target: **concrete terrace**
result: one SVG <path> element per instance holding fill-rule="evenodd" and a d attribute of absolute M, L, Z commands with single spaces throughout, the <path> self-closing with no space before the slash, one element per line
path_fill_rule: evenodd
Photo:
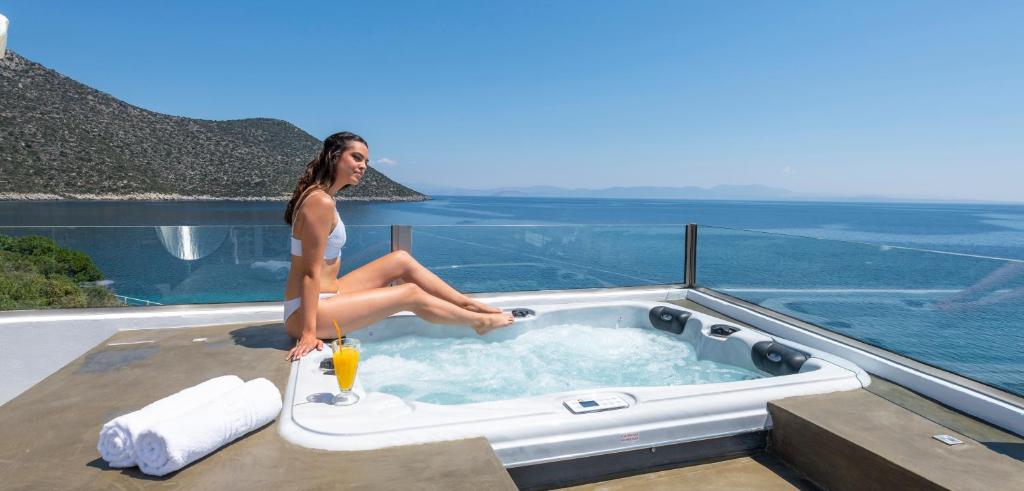
<path fill-rule="evenodd" d="M 84 352 L 75 355 L 64 327 L 51 323 L 30 326 L 17 343 L 35 357 L 61 367 L 0 407 L 0 471 L 5 489 L 69 488 L 74 489 L 211 488 L 369 489 L 515 489 L 528 469 L 507 472 L 484 438 L 357 452 L 326 452 L 294 446 L 279 438 L 275 421 L 174 474 L 161 478 L 148 477 L 135 469 L 110 469 L 95 450 L 99 426 L 113 417 L 138 408 L 158 398 L 217 375 L 235 374 L 245 379 L 267 377 L 283 391 L 290 366 L 283 358 L 293 341 L 284 334 L 280 321 L 267 321 L 265 311 L 279 309 L 279 304 L 240 305 L 237 317 L 225 306 L 201 308 L 210 324 L 171 328 L 173 316 L 156 317 L 159 328 L 124 330 L 104 312 L 74 312 L 79 330 L 114 329 Z M 1024 440 L 878 379 L 870 389 L 772 402 L 769 408 L 775 422 L 764 449 L 745 455 L 691 457 L 674 462 L 605 476 L 593 468 L 587 479 L 551 481 L 541 487 L 575 486 L 579 489 L 868 489 L 1019 489 L 1024 488 Z M 929 437 L 942 432 L 963 439 L 966 444 L 950 448 Z M 187 312 L 189 307 L 134 309 L 138 313 Z M 0 331 L 7 346 L 18 323 L 6 322 Z M 38 315 L 59 313 L 5 313 L 1 321 Z M 692 310 L 708 310 L 689 301 L 674 302 Z M 44 349 L 34 349 L 28 339 L 42 340 Z"/>

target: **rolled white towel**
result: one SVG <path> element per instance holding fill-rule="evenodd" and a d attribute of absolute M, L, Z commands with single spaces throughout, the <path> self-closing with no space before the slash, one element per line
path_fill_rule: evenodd
<path fill-rule="evenodd" d="M 156 476 L 162 476 L 180 469 L 244 435 L 274 420 L 282 409 L 281 394 L 275 385 L 267 379 L 256 378 L 216 399 L 170 419 L 164 421 L 144 431 L 136 441 L 136 458 L 140 468 L 144 473 Z"/>
<path fill-rule="evenodd" d="M 138 410 L 115 418 L 102 426 L 97 447 L 103 459 L 112 467 L 122 468 L 135 466 L 136 462 L 133 449 L 141 432 L 161 421 L 168 419 L 212 400 L 244 384 L 241 378 L 230 375 L 211 379 L 154 402 Z"/>

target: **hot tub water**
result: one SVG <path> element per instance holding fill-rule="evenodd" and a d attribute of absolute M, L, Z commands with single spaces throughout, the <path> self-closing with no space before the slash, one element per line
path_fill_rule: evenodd
<path fill-rule="evenodd" d="M 514 338 L 495 341 L 482 337 L 430 337 L 419 335 L 405 335 L 383 340 L 374 340 L 363 344 L 363 356 L 358 375 L 365 389 L 394 395 L 408 400 L 447 405 L 503 400 L 564 391 L 609 387 L 640 387 L 686 385 L 758 379 L 764 375 L 738 367 L 708 360 L 698 360 L 694 347 L 676 335 L 648 328 L 625 328 L 597 327 L 580 324 L 561 324 L 527 331 Z"/>

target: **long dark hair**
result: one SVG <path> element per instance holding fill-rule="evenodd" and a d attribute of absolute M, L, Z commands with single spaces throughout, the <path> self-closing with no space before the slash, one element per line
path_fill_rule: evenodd
<path fill-rule="evenodd" d="M 327 137 L 324 141 L 322 147 L 317 154 L 307 165 L 294 190 L 291 198 L 285 210 L 284 219 L 290 226 L 293 222 L 294 213 L 309 194 L 317 189 L 328 191 L 334 180 L 334 164 L 354 140 L 368 145 L 362 137 L 350 132 L 338 132 Z"/>

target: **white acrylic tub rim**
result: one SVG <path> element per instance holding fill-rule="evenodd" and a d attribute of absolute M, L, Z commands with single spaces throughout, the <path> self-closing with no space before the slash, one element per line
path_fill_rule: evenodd
<path fill-rule="evenodd" d="M 507 468 L 628 450 L 674 444 L 769 429 L 766 401 L 788 397 L 857 389 L 871 383 L 867 374 L 850 362 L 804 346 L 776 339 L 811 356 L 797 374 L 734 382 L 658 387 L 619 387 L 563 392 L 506 400 L 459 405 L 439 405 L 407 400 L 379 392 L 366 393 L 357 381 L 355 389 L 364 399 L 351 407 L 335 407 L 306 397 L 337 391 L 333 376 L 324 376 L 318 364 L 330 351 L 314 353 L 292 364 L 279 430 L 286 440 L 305 447 L 338 451 L 351 451 L 485 436 Z M 647 315 L 651 308 L 661 305 L 691 313 L 682 336 L 702 354 L 713 353 L 712 359 L 754 370 L 749 348 L 755 342 L 774 338 L 748 327 L 722 340 L 706 334 L 712 324 L 730 324 L 720 319 L 666 303 L 633 301 L 525 306 L 535 309 L 538 317 L 519 322 L 518 330 L 565 322 L 584 313 L 607 315 L 604 319 L 633 318 L 633 325 L 650 325 Z M 397 315 L 357 333 L 357 337 L 397 335 L 414 330 L 431 335 L 470 335 L 465 328 L 430 325 L 408 314 Z M 572 414 L 563 406 L 563 400 L 615 394 L 630 403 L 628 408 L 589 414 Z M 488 336 L 514 336 L 520 333 L 505 330 Z"/>

